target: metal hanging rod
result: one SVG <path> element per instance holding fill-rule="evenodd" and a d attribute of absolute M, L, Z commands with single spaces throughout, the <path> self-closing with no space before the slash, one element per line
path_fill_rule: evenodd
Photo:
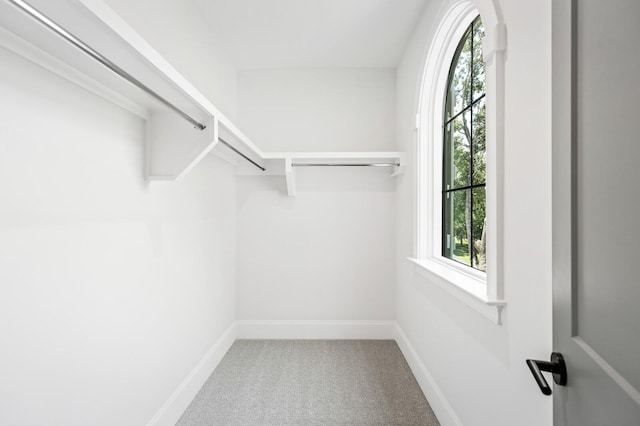
<path fill-rule="evenodd" d="M 50 30 L 72 45 L 122 78 L 137 87 L 163 104 L 192 124 L 197 130 L 203 130 L 207 127 L 189 115 L 147 86 L 82 41 L 46 16 L 35 8 L 22 0 L 7 0 L 24 13 Z M 222 143 L 257 167 L 264 171 L 265 169 L 242 153 L 220 138 L 219 139 Z"/>
<path fill-rule="evenodd" d="M 7 0 L 11 3 L 32 18 L 43 25 L 86 54 L 122 78 L 145 92 L 181 116 L 192 124 L 199 130 L 203 130 L 207 127 L 177 107 L 141 82 L 79 39 L 30 5 L 22 0 Z"/>
<path fill-rule="evenodd" d="M 189 115 L 108 59 L 46 16 L 28 3 L 22 0 L 7 0 L 24 13 L 50 30 L 72 45 L 122 78 L 140 89 L 160 102 L 192 124 L 197 130 L 203 130 L 207 127 Z M 379 167 L 400 166 L 399 163 L 324 163 L 293 163 L 292 166 L 299 167 L 334 166 L 349 167 Z M 219 141 L 236 153 L 263 171 L 267 170 L 238 150 L 220 137 Z"/>
<path fill-rule="evenodd" d="M 336 167 L 334 166 L 343 167 L 399 167 L 401 163 L 394 162 L 396 163 L 292 163 L 292 166 L 297 167 L 317 167 L 315 166 L 324 167 Z"/>
<path fill-rule="evenodd" d="M 218 140 L 227 147 L 248 161 L 263 171 L 267 170 L 266 169 L 238 150 L 231 145 L 223 139 L 219 137 L 218 136 Z"/>

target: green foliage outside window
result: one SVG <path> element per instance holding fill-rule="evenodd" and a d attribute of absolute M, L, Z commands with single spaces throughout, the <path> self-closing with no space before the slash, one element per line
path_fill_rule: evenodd
<path fill-rule="evenodd" d="M 443 167 L 443 232 L 442 251 L 444 256 L 480 270 L 486 271 L 486 152 L 485 123 L 486 119 L 485 96 L 485 66 L 482 56 L 482 42 L 484 35 L 484 28 L 478 16 L 469 27 L 458 46 L 450 69 L 445 108 L 444 124 Z"/>

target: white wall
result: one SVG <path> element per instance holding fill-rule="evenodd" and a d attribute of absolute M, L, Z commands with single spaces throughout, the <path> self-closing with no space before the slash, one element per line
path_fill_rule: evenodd
<path fill-rule="evenodd" d="M 180 183 L 144 183 L 144 123 L 132 115 L 0 48 L 0 263 L 0 378 L 0 425 L 139 425 L 147 423 L 235 319 L 235 257 L 236 187 L 235 172 L 226 162 L 208 156 Z M 235 78 L 226 83 L 231 87 L 228 106 L 234 104 Z M 196 70 L 195 62 L 184 63 L 177 68 Z"/>
<path fill-rule="evenodd" d="M 241 129 L 265 151 L 392 151 L 395 145 L 395 69 L 330 69 L 241 71 L 238 75 L 238 121 Z"/>
<path fill-rule="evenodd" d="M 284 177 L 238 176 L 238 320 L 394 320 L 395 238 L 395 184 L 388 169 L 297 168 L 297 197 L 287 197 Z M 393 150 L 395 82 L 394 72 L 387 70 L 309 70 L 305 71 L 255 71 L 239 73 L 239 124 L 264 150 L 312 151 Z"/>
<path fill-rule="evenodd" d="M 395 274 L 393 225 L 395 218 L 395 190 L 393 182 L 383 170 L 358 170 L 356 175 L 353 171 L 304 169 L 298 172 L 296 198 L 287 197 L 283 177 L 238 177 L 238 320 L 394 320 L 393 285 Z"/>
<path fill-rule="evenodd" d="M 185 77 L 191 83 L 209 99 L 217 108 L 231 120 L 235 120 L 237 112 L 237 75 L 235 67 L 224 50 L 224 44 L 212 35 L 201 12 L 192 2 L 183 0 L 103 0 L 112 8 Z"/>
<path fill-rule="evenodd" d="M 415 197 L 413 192 L 415 167 L 409 167 L 398 188 L 397 232 L 398 278 L 396 293 L 397 320 L 445 398 L 462 425 L 495 426 L 539 426 L 551 424 L 552 399 L 541 394 L 525 364 L 525 358 L 548 359 L 551 351 L 551 262 L 550 47 L 550 1 L 529 2 L 502 0 L 497 2 L 502 11 L 508 32 L 506 69 L 505 234 L 505 286 L 507 305 L 504 325 L 497 326 L 438 287 L 415 273 L 406 258 L 413 255 Z M 428 6 L 398 69 L 397 133 L 399 148 L 414 156 L 414 122 L 421 71 L 444 1 L 433 1 Z M 448 414 L 440 411 L 443 426 L 455 423 Z"/>

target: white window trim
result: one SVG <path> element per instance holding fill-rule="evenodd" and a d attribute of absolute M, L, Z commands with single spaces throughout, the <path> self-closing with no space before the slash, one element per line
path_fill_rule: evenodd
<path fill-rule="evenodd" d="M 506 47 L 506 30 L 499 14 L 491 0 L 455 0 L 449 2 L 436 31 L 425 62 L 422 82 L 417 109 L 416 191 L 417 207 L 414 258 L 410 258 L 418 273 L 497 324 L 502 323 L 502 311 L 505 306 L 502 262 L 503 238 L 503 163 L 504 141 L 504 59 Z M 468 27 L 479 13 L 485 27 L 483 54 L 486 65 L 486 147 L 487 153 L 486 198 L 487 220 L 487 270 L 486 274 L 441 256 L 442 226 L 442 154 L 443 136 L 442 129 L 444 101 L 449 71 L 457 45 Z"/>

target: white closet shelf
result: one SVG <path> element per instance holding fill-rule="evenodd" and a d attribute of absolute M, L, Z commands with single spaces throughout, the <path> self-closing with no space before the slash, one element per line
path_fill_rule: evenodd
<path fill-rule="evenodd" d="M 394 177 L 402 173 L 405 162 L 405 156 L 403 152 L 265 152 L 263 155 L 265 171 L 261 171 L 246 165 L 239 165 L 239 175 L 268 175 L 285 176 L 287 185 L 288 196 L 295 196 L 295 172 L 297 168 L 304 167 L 374 167 L 387 168 L 391 170 L 390 175 Z"/>
<path fill-rule="evenodd" d="M 86 46 L 100 55 L 194 120 L 207 127 L 201 131 L 165 104 L 117 74 L 55 31 L 37 20 L 9 0 L 0 1 L 0 47 L 13 52 L 148 120 L 147 176 L 148 180 L 177 180 L 202 159 L 217 144 L 219 135 L 235 149 L 258 163 L 262 161 L 260 151 L 240 130 L 118 15 L 101 0 L 29 0 L 17 2 L 32 8 Z"/>
<path fill-rule="evenodd" d="M 262 152 L 261 157 L 266 170 L 262 171 L 254 167 L 250 164 L 238 163 L 238 174 L 243 175 L 284 175 L 286 171 L 286 163 L 289 162 L 292 167 L 333 166 L 349 166 L 356 167 L 361 166 L 384 167 L 389 167 L 395 174 L 401 171 L 405 161 L 403 152 Z"/>
<path fill-rule="evenodd" d="M 289 195 L 295 194 L 295 168 L 326 165 L 337 166 L 389 166 L 395 175 L 401 172 L 404 161 L 403 154 L 398 152 L 292 152 L 264 153 L 232 122 L 102 0 L 25 0 L 8 0 L 0 1 L 0 48 L 10 51 L 144 118 L 147 123 L 147 146 L 146 177 L 150 180 L 178 180 L 217 146 L 215 153 L 237 159 L 239 174 L 286 175 Z M 21 3 L 23 7 L 35 9 L 48 24 L 43 24 L 12 3 Z M 119 70 L 119 75 L 98 59 L 86 51 L 95 53 Z M 123 78 L 123 73 L 131 77 L 130 82 Z M 55 31 L 46 25 L 57 27 Z"/>

